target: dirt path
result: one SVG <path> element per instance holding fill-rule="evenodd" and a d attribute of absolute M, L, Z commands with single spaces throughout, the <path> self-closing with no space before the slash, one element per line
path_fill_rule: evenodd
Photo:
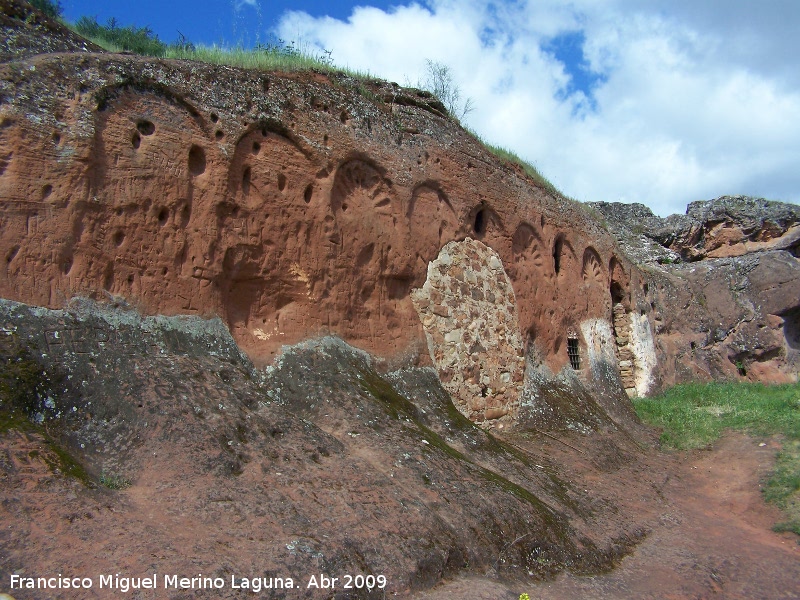
<path fill-rule="evenodd" d="M 638 500 L 636 492 L 627 500 L 625 510 L 638 515 L 650 535 L 610 574 L 592 577 L 581 577 L 565 574 L 552 582 L 536 585 L 517 584 L 501 585 L 494 581 L 476 578 L 458 580 L 419 596 L 419 600 L 442 600 L 446 598 L 516 600 L 521 592 L 527 592 L 532 599 L 550 600 L 577 599 L 800 599 L 800 545 L 793 534 L 776 534 L 770 529 L 781 517 L 778 510 L 762 501 L 760 485 L 773 463 L 778 444 L 774 441 L 759 447 L 760 441 L 738 434 L 728 434 L 709 451 L 697 451 L 654 459 L 650 476 L 663 481 L 658 502 Z M 663 470 L 663 479 L 657 476 L 657 470 Z"/>

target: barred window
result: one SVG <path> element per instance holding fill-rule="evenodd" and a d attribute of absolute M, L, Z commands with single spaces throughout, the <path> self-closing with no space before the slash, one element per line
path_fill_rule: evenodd
<path fill-rule="evenodd" d="M 573 370 L 580 370 L 581 364 L 579 345 L 578 339 L 571 337 L 567 339 L 567 351 L 570 363 Z"/>

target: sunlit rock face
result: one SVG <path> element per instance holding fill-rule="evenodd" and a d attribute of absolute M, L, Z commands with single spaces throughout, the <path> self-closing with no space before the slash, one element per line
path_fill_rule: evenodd
<path fill-rule="evenodd" d="M 611 319 L 610 278 L 638 281 L 611 238 L 578 203 L 553 195 L 514 166 L 500 161 L 444 114 L 431 97 L 384 82 L 355 82 L 344 76 L 305 73 L 288 76 L 185 62 L 85 52 L 56 58 L 36 57 L 35 70 L 6 62 L 0 93 L 0 258 L 0 297 L 58 309 L 75 296 L 128 303 L 144 313 L 219 316 L 255 364 L 270 364 L 285 345 L 332 333 L 392 364 L 431 363 L 427 332 L 410 293 L 425 286 L 430 264 L 449 243 L 469 240 L 483 264 L 465 268 L 488 286 L 483 301 L 465 295 L 485 321 L 452 341 L 461 356 L 478 355 L 476 370 L 463 376 L 477 403 L 466 411 L 477 419 L 513 411 L 520 376 L 519 353 L 535 338 L 552 373 L 569 365 L 566 331 L 588 318 Z M 489 330 L 502 354 L 492 359 L 468 338 L 477 330 L 485 343 Z M 627 287 L 628 303 L 638 289 Z M 581 353 L 586 341 L 575 338 Z M 366 84 L 371 94 L 357 92 Z"/>
<path fill-rule="evenodd" d="M 615 219 L 548 190 L 515 165 L 498 159 L 450 118 L 430 95 L 386 82 L 354 80 L 339 74 L 280 74 L 193 63 L 89 52 L 32 55 L 12 48 L 18 38 L 6 36 L 0 92 L 0 297 L 58 309 L 77 296 L 128 304 L 145 314 L 218 316 L 256 365 L 270 364 L 286 345 L 332 333 L 392 365 L 435 363 L 464 411 L 476 420 L 514 413 L 526 351 L 535 347 L 543 378 L 571 370 L 588 385 L 596 375 L 592 365 L 600 343 L 604 364 L 613 366 L 620 393 L 643 395 L 667 383 L 696 377 L 739 376 L 762 380 L 797 377 L 797 218 L 779 206 L 755 222 L 764 232 L 747 234 L 748 252 L 760 244 L 758 254 L 716 259 L 712 271 L 633 265 L 609 230 Z M 731 244 L 730 231 L 751 231 L 738 214 L 755 202 L 722 202 L 729 228 L 713 225 L 722 208 L 702 211 L 708 257 Z M 412 290 L 449 295 L 465 314 L 434 314 Z M 429 266 L 450 254 L 449 243 L 465 244 L 451 254 L 464 264 Z M 584 333 L 583 323 L 610 323 L 612 335 L 596 328 Z M 56 50 L 82 49 L 82 41 L 66 39 Z M 652 219 L 636 212 L 639 225 L 649 232 Z M 660 246 L 669 261 L 679 254 Z"/>

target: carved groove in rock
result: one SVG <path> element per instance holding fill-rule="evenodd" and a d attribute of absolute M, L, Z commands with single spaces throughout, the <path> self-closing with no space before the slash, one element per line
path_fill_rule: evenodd
<path fill-rule="evenodd" d="M 452 206 L 443 191 L 427 183 L 417 187 L 414 191 L 409 206 L 409 213 L 408 217 L 410 234 L 410 241 L 416 255 L 417 263 L 415 269 L 423 278 L 427 268 L 427 264 L 434 259 L 443 245 L 452 240 L 458 229 L 458 219 Z M 420 281 L 415 281 L 415 285 L 421 286 L 423 282 L 420 276 Z"/>
<path fill-rule="evenodd" d="M 592 247 L 588 247 L 584 252 L 582 274 L 584 282 L 605 286 L 605 276 L 603 272 L 602 264 L 599 255 Z"/>

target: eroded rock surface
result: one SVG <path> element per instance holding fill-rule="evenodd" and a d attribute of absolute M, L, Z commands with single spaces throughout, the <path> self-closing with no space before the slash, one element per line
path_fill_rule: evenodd
<path fill-rule="evenodd" d="M 591 385 L 596 372 L 581 323 L 600 320 L 612 326 L 612 304 L 622 303 L 627 314 L 642 300 L 642 276 L 582 205 L 545 191 L 520 170 L 494 157 L 443 112 L 441 105 L 428 94 L 381 81 L 354 81 L 343 75 L 266 73 L 181 61 L 82 52 L 71 54 L 18 54 L 0 67 L 0 221 L 0 296 L 50 308 L 61 308 L 76 296 L 129 304 L 147 314 L 219 316 L 238 344 L 258 366 L 272 362 L 284 345 L 331 333 L 384 360 L 387 366 L 437 363 L 451 391 L 475 420 L 513 412 L 521 386 L 522 352 L 535 347 L 542 373 L 577 372 L 574 386 Z M 493 323 L 472 324 L 475 299 L 489 288 L 463 281 L 449 308 L 460 315 L 457 330 L 501 328 L 457 352 L 480 357 L 470 370 L 429 352 L 427 334 L 411 295 L 425 286 L 431 264 L 447 244 L 470 238 L 490 249 L 506 282 L 498 282 Z M 619 385 L 606 387 L 608 394 L 623 394 Z M 609 355 L 617 342 L 604 337 Z"/>
<path fill-rule="evenodd" d="M 747 379 L 766 382 L 796 382 L 800 365 L 797 324 L 800 313 L 800 209 L 795 205 L 737 196 L 689 204 L 687 214 L 660 218 L 641 205 L 594 203 L 623 247 L 651 272 L 644 302 L 638 305 L 643 314 L 652 314 L 660 361 L 656 369 L 659 385 L 698 379 Z"/>
<path fill-rule="evenodd" d="M 47 571 L 158 573 L 302 577 L 313 572 L 386 574 L 392 585 L 386 593 L 404 597 L 462 571 L 507 578 L 548 578 L 564 569 L 587 574 L 612 566 L 644 533 L 612 500 L 592 494 L 592 481 L 640 460 L 644 437 L 626 393 L 643 395 L 670 381 L 706 376 L 789 377 L 799 342 L 796 248 L 786 235 L 741 233 L 762 252 L 677 266 L 634 264 L 611 234 L 581 205 L 545 191 L 518 169 L 497 159 L 457 125 L 431 95 L 380 81 L 355 81 L 341 74 L 273 74 L 195 63 L 86 52 L 55 40 L 7 35 L 0 87 L 0 296 L 28 304 L 0 301 L 1 520 L 19 525 L 0 529 L 0 576 L 34 565 Z M 3 0 L 6 22 L 19 29 L 37 21 L 25 4 Z M 720 227 L 706 253 L 742 244 Z M 668 261 L 682 255 L 642 234 Z M 647 495 L 653 482 L 634 480 L 631 487 Z M 574 451 L 581 476 L 565 466 Z M 305 591 L 287 591 L 285 598 L 310 597 Z M 505 441 L 474 425 L 506 434 Z"/>
<path fill-rule="evenodd" d="M 221 322 L 190 318 L 140 317 L 137 313 L 82 301 L 58 312 L 4 301 L 0 303 L 0 359 L 4 367 L 0 398 L 0 520 L 13 526 L 0 528 L 0 575 L 5 586 L 11 573 L 149 574 L 153 572 L 223 577 L 225 590 L 194 590 L 195 598 L 235 598 L 242 593 L 230 587 L 230 577 L 292 577 L 302 589 L 280 590 L 284 598 L 330 598 L 330 591 L 304 588 L 310 574 L 385 574 L 388 589 L 342 596 L 364 598 L 403 597 L 462 572 L 494 573 L 497 578 L 547 579 L 565 568 L 583 574 L 609 568 L 642 537 L 635 523 L 610 522 L 599 528 L 596 519 L 615 510 L 587 492 L 589 484 L 573 480 L 538 442 L 539 451 L 522 450 L 479 429 L 454 408 L 434 369 L 413 367 L 380 375 L 369 356 L 334 338 L 311 341 L 286 350 L 273 366 L 259 372 L 240 351 Z M 598 445 L 598 473 L 635 460 L 640 451 L 622 431 L 607 423 L 585 439 Z M 80 597 L 108 597 L 97 586 Z M 24 590 L 13 594 L 18 599 L 42 597 Z M 164 597 L 161 589 L 141 598 Z"/>
<path fill-rule="evenodd" d="M 786 250 L 796 256 L 800 253 L 800 206 L 744 196 L 724 196 L 713 200 L 691 202 L 685 215 L 674 215 L 664 218 L 656 216 L 646 207 L 640 204 L 607 203 L 603 202 L 591 203 L 608 221 L 612 228 L 617 231 L 626 230 L 624 237 L 635 246 L 635 236 L 642 236 L 675 253 L 683 260 L 688 262 L 709 258 L 726 258 L 760 251 Z M 650 259 L 662 263 L 674 262 L 677 257 L 656 252 Z"/>
<path fill-rule="evenodd" d="M 1 0 L 0 5 L 0 62 L 28 57 L 40 54 L 62 52 L 103 52 L 102 48 L 78 35 L 64 25 L 47 17 L 26 3 L 19 0 Z"/>

